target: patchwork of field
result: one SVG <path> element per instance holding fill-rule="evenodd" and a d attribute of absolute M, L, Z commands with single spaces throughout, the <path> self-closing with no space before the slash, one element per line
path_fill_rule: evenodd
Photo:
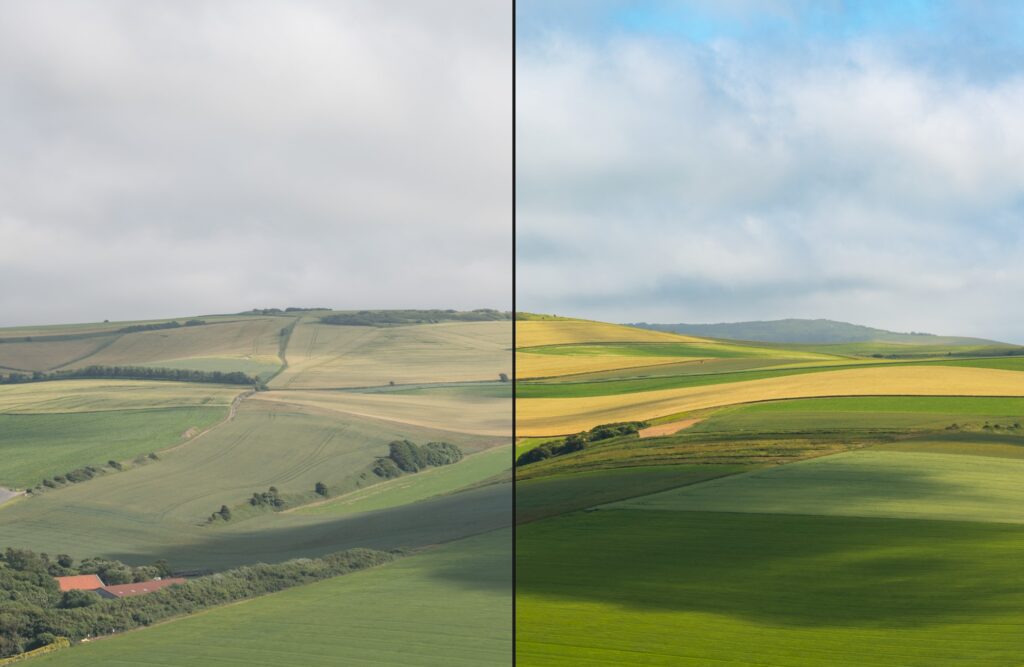
<path fill-rule="evenodd" d="M 0 414 L 37 414 L 140 410 L 159 408 L 227 406 L 247 389 L 241 386 L 157 381 L 109 380 L 63 380 L 57 381 L 0 386 Z"/>
<path fill-rule="evenodd" d="M 292 389 L 319 388 L 345 388 L 441 382 L 496 381 L 501 373 L 511 376 L 512 323 L 507 321 L 483 322 L 461 322 L 388 327 L 344 326 L 323 324 L 302 320 L 292 333 L 287 350 L 288 368 L 272 381 L 271 387 Z"/>
<path fill-rule="evenodd" d="M 39 414 L 0 414 L 0 451 L 3 461 L 0 471 L 0 485 L 15 488 L 33 487 L 44 479 L 87 465 L 105 466 L 109 460 L 127 462 L 139 455 L 160 451 L 176 444 L 222 420 L 228 414 L 227 406 L 215 407 L 187 407 L 150 410 L 82 412 Z"/>
<path fill-rule="evenodd" d="M 510 665 L 512 648 L 512 579 L 510 530 L 502 530 L 444 545 L 372 570 L 359 572 L 212 610 L 158 626 L 83 645 L 35 660 L 40 665 L 66 666 L 85 665 L 221 666 L 336 665 Z"/>
<path fill-rule="evenodd" d="M 857 368 L 713 385 L 605 396 L 578 398 L 517 398 L 517 434 L 524 436 L 567 434 L 583 431 L 602 423 L 649 419 L 710 408 L 759 401 L 809 397 L 873 395 L 982 396 L 1024 396 L 1024 374 L 1014 371 L 981 368 L 907 365 L 903 366 Z"/>
<path fill-rule="evenodd" d="M 760 357 L 724 341 L 722 355 L 697 364 L 680 362 L 556 377 L 516 385 L 519 454 L 557 436 L 582 432 L 600 424 L 646 419 L 656 425 L 643 433 L 592 439 L 577 450 L 517 466 L 517 663 L 525 665 L 946 665 L 1018 665 L 1024 648 L 1024 567 L 1017 555 L 1024 543 L 1024 375 L 1020 357 L 970 358 L 970 354 L 1017 352 L 967 346 L 767 346 L 771 354 Z M 576 339 L 533 354 L 585 358 L 588 353 L 662 354 L 704 345 L 590 341 L 577 326 Z M 532 334 L 550 323 L 537 320 Z M 800 360 L 801 352 L 824 356 Z"/>

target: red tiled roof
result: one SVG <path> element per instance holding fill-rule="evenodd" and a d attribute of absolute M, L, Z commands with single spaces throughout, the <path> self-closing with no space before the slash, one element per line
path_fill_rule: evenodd
<path fill-rule="evenodd" d="M 143 582 L 106 586 L 101 588 L 101 593 L 104 593 L 111 597 L 128 597 L 153 592 L 174 584 L 179 584 L 187 582 L 185 578 L 164 578 L 166 579 L 152 580 Z"/>
<path fill-rule="evenodd" d="M 59 586 L 61 591 L 80 590 L 95 590 L 103 587 L 105 583 L 95 574 L 81 575 L 58 577 L 55 578 Z"/>

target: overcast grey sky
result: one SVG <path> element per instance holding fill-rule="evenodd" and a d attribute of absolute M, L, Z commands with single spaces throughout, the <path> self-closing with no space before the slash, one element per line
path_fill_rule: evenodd
<path fill-rule="evenodd" d="M 511 308 L 511 107 L 512 20 L 506 0 L 322 0 L 124 0 L 62 1 L 10 0 L 0 3 L 0 325 L 173 316 L 275 306 Z"/>
<path fill-rule="evenodd" d="M 826 317 L 893 329 L 991 337 L 1024 343 L 1024 45 L 1024 7 L 1019 3 L 932 2 L 924 3 L 756 0 L 628 2 L 613 0 L 546 2 L 523 0 L 518 5 L 517 86 L 518 308 L 616 321 L 710 322 L 797 317 Z"/>

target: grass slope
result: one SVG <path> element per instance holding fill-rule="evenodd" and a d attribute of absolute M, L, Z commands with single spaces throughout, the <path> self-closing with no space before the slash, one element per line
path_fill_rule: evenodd
<path fill-rule="evenodd" d="M 746 473 L 701 484 L 625 501 L 617 506 L 631 509 L 806 514 L 959 520 L 985 522 L 1024 523 L 1024 460 L 921 452 L 887 451 L 882 449 L 849 452 Z"/>
<path fill-rule="evenodd" d="M 0 415 L 0 454 L 4 462 L 0 472 L 0 485 L 18 488 L 32 487 L 43 479 L 89 464 L 103 465 L 109 460 L 122 461 L 131 459 L 138 455 L 157 451 L 181 442 L 186 431 L 193 429 L 202 430 L 222 419 L 227 413 L 227 407 L 186 407 L 151 410 L 86 412 L 57 414 Z"/>
<path fill-rule="evenodd" d="M 449 544 L 378 568 L 292 589 L 118 637 L 80 646 L 36 660 L 34 664 L 67 667 L 90 665 L 174 667 L 201 664 L 205 667 L 266 666 L 400 665 L 405 666 L 450 665 L 511 665 L 512 659 L 511 531 L 504 530 Z"/>
<path fill-rule="evenodd" d="M 567 515 L 523 526 L 517 530 L 517 665 L 702 665 L 717 664 L 797 667 L 844 664 L 919 667 L 949 664 L 1017 666 L 1024 648 L 1024 568 L 1018 554 L 1024 546 L 1024 528 L 1009 525 L 884 519 L 612 510 Z"/>
<path fill-rule="evenodd" d="M 502 446 L 474 454 L 453 465 L 429 469 L 413 475 L 407 475 L 364 489 L 359 490 L 327 502 L 298 509 L 296 514 L 331 515 L 341 515 L 382 509 L 412 503 L 472 485 L 494 477 L 510 469 L 512 462 L 510 447 Z"/>

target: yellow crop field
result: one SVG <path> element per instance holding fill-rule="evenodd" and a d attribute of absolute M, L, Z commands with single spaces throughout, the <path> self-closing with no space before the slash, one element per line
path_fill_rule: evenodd
<path fill-rule="evenodd" d="M 34 414 L 146 409 L 153 408 L 197 406 L 228 406 L 233 399 L 248 388 L 238 386 L 154 381 L 113 380 L 97 380 L 85 379 L 43 382 L 0 386 L 0 414 Z"/>
<path fill-rule="evenodd" d="M 559 355 L 533 354 L 526 352 L 516 352 L 516 379 L 525 379 L 551 377 L 650 366 L 662 364 L 683 362 L 691 359 L 697 361 L 698 357 L 652 356 L 647 357 L 616 355 Z"/>
<path fill-rule="evenodd" d="M 0 367 L 21 371 L 46 371 L 66 364 L 89 355 L 112 340 L 113 335 L 58 341 L 41 341 L 0 343 Z"/>
<path fill-rule="evenodd" d="M 582 320 L 555 320 L 551 321 L 516 321 L 516 347 L 533 347 L 537 346 L 603 342 L 650 342 L 671 343 L 704 342 L 704 339 L 613 324 Z"/>
<path fill-rule="evenodd" d="M 848 369 L 723 384 L 584 398 L 542 398 L 517 400 L 517 436 L 538 436 L 576 433 L 602 423 L 649 419 L 688 411 L 758 401 L 829 396 L 897 395 L 958 396 L 1024 396 L 1024 374 L 1014 371 L 979 368 L 935 366 L 892 366 Z"/>
<path fill-rule="evenodd" d="M 420 393 L 400 393 L 396 392 L 366 393 L 314 390 L 307 390 L 259 392 L 250 399 L 258 403 L 271 402 L 287 406 L 309 409 L 314 412 L 361 416 L 420 427 L 484 436 L 512 436 L 512 407 L 508 397 L 471 396 L 461 393 L 450 392 Z"/>
<path fill-rule="evenodd" d="M 272 387 L 295 389 L 320 387 L 343 388 L 438 382 L 497 380 L 500 373 L 512 374 L 512 325 L 510 321 L 444 323 L 389 327 L 339 326 L 304 321 L 294 329 L 286 354 L 289 367 L 271 383 Z"/>
<path fill-rule="evenodd" d="M 209 359 L 213 358 L 246 360 L 260 363 L 279 364 L 278 349 L 280 331 L 289 321 L 279 318 L 250 318 L 236 321 L 125 334 L 95 354 L 84 358 L 67 367 L 74 368 L 92 365 L 139 365 L 193 358 Z"/>

